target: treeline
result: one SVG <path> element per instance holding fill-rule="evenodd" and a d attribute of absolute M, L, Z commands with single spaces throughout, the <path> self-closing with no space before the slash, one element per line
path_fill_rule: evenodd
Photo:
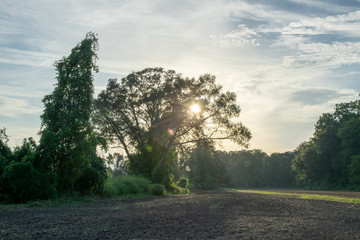
<path fill-rule="evenodd" d="M 355 190 L 360 191 L 360 101 L 356 100 L 348 103 L 341 103 L 336 105 L 334 113 L 325 113 L 320 117 L 315 126 L 315 131 L 312 138 L 307 142 L 302 143 L 297 149 L 297 154 L 294 160 L 293 166 L 297 173 L 297 180 L 299 184 L 313 188 L 344 189 Z"/>
<path fill-rule="evenodd" d="M 233 152 L 223 152 L 219 153 L 219 157 L 225 164 L 227 171 L 225 179 L 227 185 L 233 187 L 249 188 L 268 187 L 295 187 L 296 183 L 295 179 L 296 173 L 292 168 L 292 164 L 295 154 L 294 152 L 275 153 L 268 155 L 260 150 L 252 150 L 248 151 L 244 150 L 243 151 Z"/>
<path fill-rule="evenodd" d="M 188 166 L 188 175 L 192 183 L 196 184 L 200 188 L 211 188 L 223 186 L 249 188 L 260 187 L 302 187 L 314 189 L 353 190 L 360 191 L 360 99 L 352 102 L 336 104 L 334 113 L 325 113 L 320 117 L 315 126 L 315 131 L 312 138 L 308 141 L 300 144 L 294 151 L 283 153 L 274 153 L 269 156 L 260 150 L 247 150 L 231 152 L 214 152 L 210 153 L 204 150 L 196 150 L 195 160 L 190 160 Z"/>
<path fill-rule="evenodd" d="M 189 179 L 191 189 L 214 189 L 220 187 L 259 188 L 260 187 L 297 187 L 296 178 L 296 173 L 293 169 L 292 165 L 295 157 L 295 152 L 275 153 L 269 155 L 260 150 L 247 150 L 227 152 L 223 151 L 217 151 L 212 148 L 204 147 L 194 148 L 190 153 L 179 158 L 177 162 L 173 167 L 174 171 L 172 173 L 173 177 L 177 179 L 184 178 Z M 115 163 L 112 168 L 113 176 L 128 175 L 128 169 L 126 163 L 122 155 L 116 155 L 111 158 L 111 162 Z"/>

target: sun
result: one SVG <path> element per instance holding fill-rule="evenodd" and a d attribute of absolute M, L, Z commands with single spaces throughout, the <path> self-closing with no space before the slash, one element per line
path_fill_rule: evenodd
<path fill-rule="evenodd" d="M 194 113 L 199 113 L 201 110 L 199 106 L 200 105 L 195 104 L 191 106 L 191 111 Z"/>

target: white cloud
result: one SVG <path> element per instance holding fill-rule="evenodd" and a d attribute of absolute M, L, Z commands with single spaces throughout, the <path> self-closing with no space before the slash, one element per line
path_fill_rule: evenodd
<path fill-rule="evenodd" d="M 281 29 L 281 34 L 299 34 L 306 35 L 325 34 L 329 33 L 340 32 L 344 35 L 345 34 L 349 36 L 354 36 L 359 37 L 360 33 L 358 30 L 360 27 L 360 11 L 355 11 L 349 13 L 322 18 L 318 17 L 314 18 L 308 18 L 300 20 L 301 21 L 292 22 L 286 26 Z"/>
<path fill-rule="evenodd" d="M 57 59 L 60 59 L 60 56 L 58 55 L 33 51 L 21 50 L 10 48 L 1 48 L 0 46 L 0 51 L 1 55 L 0 59 L 0 63 L 11 64 L 23 65 L 28 66 L 39 67 L 50 68 Z"/>
<path fill-rule="evenodd" d="M 260 44 L 258 39 L 257 38 L 257 34 L 254 30 L 250 29 L 244 24 L 239 24 L 236 29 L 220 37 L 212 36 L 211 37 L 219 41 L 220 42 L 220 46 L 225 47 L 241 47 L 249 45 L 250 46 L 259 46 Z"/>
<path fill-rule="evenodd" d="M 285 56 L 283 61 L 284 66 L 293 67 L 304 67 L 308 66 L 327 67 L 338 67 L 342 65 L 346 65 L 360 63 L 360 42 L 353 43 L 351 42 L 335 42 L 331 44 L 317 43 L 307 43 L 303 42 L 297 44 L 298 55 Z"/>
<path fill-rule="evenodd" d="M 324 1 L 304 0 L 288 0 L 291 2 L 297 3 L 303 5 L 309 6 L 309 7 L 318 9 L 324 11 L 333 13 L 342 12 L 347 12 L 352 11 L 354 7 L 352 6 L 347 5 L 347 2 L 343 1 L 344 2 L 340 2 L 345 4 L 339 4 L 339 2 L 335 0 L 335 1 L 330 0 Z"/>
<path fill-rule="evenodd" d="M 10 117 L 15 118 L 25 114 L 39 114 L 43 111 L 42 110 L 41 108 L 30 105 L 26 100 L 17 98 L 10 97 L 0 96 L 0 116 Z"/>

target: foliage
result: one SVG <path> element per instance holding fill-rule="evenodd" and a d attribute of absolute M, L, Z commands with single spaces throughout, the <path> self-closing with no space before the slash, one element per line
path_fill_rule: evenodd
<path fill-rule="evenodd" d="M 90 193 L 101 194 L 102 192 L 104 187 L 104 183 L 107 178 L 107 170 L 104 164 L 103 159 L 94 156 L 91 160 L 90 165 L 85 168 L 82 175 L 81 176 L 75 183 L 75 189 L 78 189 L 79 192 L 84 195 L 85 194 L 92 194 Z"/>
<path fill-rule="evenodd" d="M 214 189 L 220 186 L 223 181 L 226 171 L 225 164 L 219 159 L 214 150 L 210 146 L 206 145 L 202 145 L 195 149 L 194 149 L 189 159 L 188 164 L 190 170 L 188 174 L 190 181 L 195 184 L 198 189 Z"/>
<path fill-rule="evenodd" d="M 187 188 L 189 183 L 188 181 L 189 180 L 185 178 L 181 178 L 178 182 L 177 185 L 182 188 Z"/>
<path fill-rule="evenodd" d="M 166 195 L 166 191 L 164 185 L 160 184 L 152 184 L 151 187 L 151 194 L 155 196 L 162 196 Z"/>
<path fill-rule="evenodd" d="M 299 145 L 297 149 L 297 153 L 293 163 L 293 168 L 297 173 L 296 180 L 297 178 L 297 183 L 301 186 L 309 186 L 311 187 L 318 182 L 314 181 L 317 179 L 317 170 L 319 166 L 318 155 L 316 151 L 316 148 L 314 143 L 310 141 L 311 142 L 305 142 Z"/>
<path fill-rule="evenodd" d="M 264 187 L 293 187 L 296 185 L 295 180 L 295 173 L 292 169 L 292 163 L 294 159 L 294 152 L 274 153 L 269 156 L 261 150 L 256 149 L 254 150 L 245 150 L 226 153 L 227 152 L 218 152 L 220 159 L 225 163 L 227 172 L 225 177 L 228 186 L 245 188 Z"/>
<path fill-rule="evenodd" d="M 111 175 L 114 177 L 115 177 L 128 174 L 128 163 L 129 162 L 125 161 L 124 156 L 118 153 L 113 153 L 115 154 L 108 154 L 108 156 L 106 158 L 106 162 L 108 167 L 111 171 Z"/>
<path fill-rule="evenodd" d="M 286 152 L 284 153 L 272 153 L 269 157 L 265 157 L 263 163 L 263 167 L 262 165 L 263 173 L 262 171 L 264 185 L 267 187 L 292 187 L 296 186 L 295 175 L 296 177 L 296 172 L 292 168 L 292 164 L 294 160 L 295 156 L 295 152 Z"/>
<path fill-rule="evenodd" d="M 157 196 L 161 196 L 166 195 L 165 185 L 160 184 L 152 184 L 148 179 L 141 177 L 129 175 L 124 175 L 111 178 L 107 179 L 104 184 L 103 194 L 104 196 L 113 197 L 115 196 L 130 197 L 138 195 L 149 195 L 149 194 Z"/>
<path fill-rule="evenodd" d="M 74 190 L 82 191 L 79 187 L 83 187 L 86 175 L 94 175 L 91 170 L 97 170 L 93 166 L 99 160 L 96 156 L 96 148 L 101 142 L 94 132 L 90 119 L 93 108 L 93 95 L 94 91 L 92 71 L 98 71 L 96 64 L 97 56 L 95 52 L 98 48 L 98 40 L 95 34 L 89 32 L 85 39 L 74 48 L 68 57 L 64 57 L 55 63 L 57 74 L 57 83 L 54 90 L 51 94 L 45 96 L 43 100 L 44 106 L 44 111 L 41 116 L 42 124 L 40 143 L 36 159 L 35 167 L 44 171 L 53 171 L 57 174 L 58 180 L 58 190 L 61 192 L 71 192 Z M 95 181 L 86 184 L 92 184 L 94 188 L 99 189 L 95 185 L 103 184 Z M 97 180 L 102 181 L 103 177 L 97 177 Z M 77 184 L 78 181 L 82 182 Z"/>
<path fill-rule="evenodd" d="M 8 146 L 7 143 L 9 140 L 9 139 L 6 133 L 6 129 L 4 128 L 2 129 L 0 129 L 0 176 L 1 176 L 3 172 L 5 167 L 11 162 L 13 154 L 11 150 Z"/>
<path fill-rule="evenodd" d="M 142 71 L 133 73 L 122 79 L 121 84 L 115 79 L 109 80 L 106 90 L 101 92 L 95 102 L 96 121 L 104 137 L 121 145 L 129 161 L 133 173 L 143 175 L 157 182 L 166 181 L 167 176 L 173 166 L 174 161 L 173 157 L 179 146 L 184 145 L 190 145 L 203 140 L 229 139 L 241 145 L 246 145 L 251 136 L 249 130 L 240 123 L 235 123 L 230 120 L 239 116 L 241 107 L 237 106 L 235 93 L 222 91 L 222 87 L 215 84 L 215 77 L 207 74 L 195 79 L 185 78 L 173 71 L 166 71 L 161 68 L 147 68 Z M 190 107 L 196 103 L 202 111 L 196 113 L 191 111 Z"/>
<path fill-rule="evenodd" d="M 2 171 L 0 174 L 0 201 L 20 203 L 18 202 L 26 202 L 30 200 L 53 198 L 57 196 L 56 187 L 57 182 L 56 180 L 56 176 L 53 172 L 43 173 L 39 172 L 33 165 L 35 158 L 35 154 L 37 147 L 35 141 L 31 138 L 24 140 L 21 146 L 15 147 L 13 153 L 8 150 L 6 155 L 7 161 L 3 161 Z"/>
<path fill-rule="evenodd" d="M 23 161 L 19 162 L 13 163 L 6 167 L 4 172 L 4 176 L 7 181 L 10 188 L 10 192 L 7 192 L 7 196 L 5 200 L 13 202 L 26 202 L 30 200 L 43 199 L 55 198 L 57 196 L 56 187 L 56 175 L 51 172 L 45 174 L 41 173 L 34 168 L 30 162 Z"/>
<path fill-rule="evenodd" d="M 122 196 L 126 196 L 140 194 L 150 194 L 151 192 L 151 183 L 148 179 L 140 177 L 128 175 L 126 176 L 120 176 L 108 179 L 105 183 L 104 190 L 104 194 L 110 196 L 115 196 L 117 195 Z"/>
<path fill-rule="evenodd" d="M 183 187 L 179 185 L 180 181 L 175 181 L 175 176 L 171 174 L 170 173 L 165 184 L 165 187 L 168 192 L 179 194 L 185 194 L 189 193 L 189 189 L 187 187 Z M 185 184 L 184 179 L 182 183 L 184 186 Z"/>
<path fill-rule="evenodd" d="M 344 188 L 359 189 L 359 178 L 360 170 L 359 166 L 360 144 L 360 101 L 357 100 L 353 102 L 337 104 L 334 113 L 326 113 L 321 116 L 315 126 L 314 136 L 306 143 L 301 144 L 298 148 L 297 155 L 294 164 L 294 168 L 297 172 L 297 179 L 306 186 L 322 188 Z"/>
<path fill-rule="evenodd" d="M 259 187 L 264 186 L 264 182 L 262 178 L 262 171 L 264 158 L 268 155 L 260 150 L 242 150 L 244 151 L 233 152 L 229 153 L 227 157 L 230 159 L 222 160 L 227 163 L 227 174 L 229 181 L 230 186 L 243 187 Z M 222 158 L 222 159 L 226 158 L 224 152 Z"/>
<path fill-rule="evenodd" d="M 20 146 L 15 147 L 13 153 L 13 158 L 12 156 L 13 161 L 17 162 L 21 162 L 21 161 L 25 162 L 30 161 L 28 162 L 34 163 L 35 161 L 35 156 L 37 148 L 36 142 L 35 142 L 33 138 L 29 137 L 31 138 L 25 139 L 24 138 L 22 145 Z"/>

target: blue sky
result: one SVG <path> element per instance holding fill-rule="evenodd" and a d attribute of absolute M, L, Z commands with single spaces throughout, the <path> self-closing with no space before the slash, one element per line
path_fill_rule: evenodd
<path fill-rule="evenodd" d="M 254 1 L 246 0 L 228 1 L 204 0 L 190 1 L 154 0 L 150 1 L 72 0 L 1 0 L 0 7 L 0 128 L 5 127 L 11 138 L 10 146 L 20 145 L 23 138 L 32 136 L 36 139 L 41 124 L 40 117 L 43 107 L 41 101 L 44 95 L 51 93 L 57 77 L 52 63 L 69 54 L 72 48 L 90 31 L 98 33 L 100 46 L 99 61 L 100 73 L 96 74 L 94 83 L 97 93 L 104 89 L 109 78 L 121 78 L 130 73 L 149 67 L 161 67 L 174 70 L 186 76 L 195 77 L 205 73 L 216 75 L 218 83 L 228 90 L 236 92 L 242 111 L 240 119 L 253 132 L 250 148 L 259 148 L 268 153 L 294 150 L 300 143 L 309 139 L 314 131 L 314 124 L 323 112 L 332 112 L 335 104 L 359 99 L 360 83 L 360 0 L 336 0 L 319 1 L 305 0 L 270 0 Z M 223 143 L 224 150 L 236 150 L 240 148 L 228 143 Z"/>

